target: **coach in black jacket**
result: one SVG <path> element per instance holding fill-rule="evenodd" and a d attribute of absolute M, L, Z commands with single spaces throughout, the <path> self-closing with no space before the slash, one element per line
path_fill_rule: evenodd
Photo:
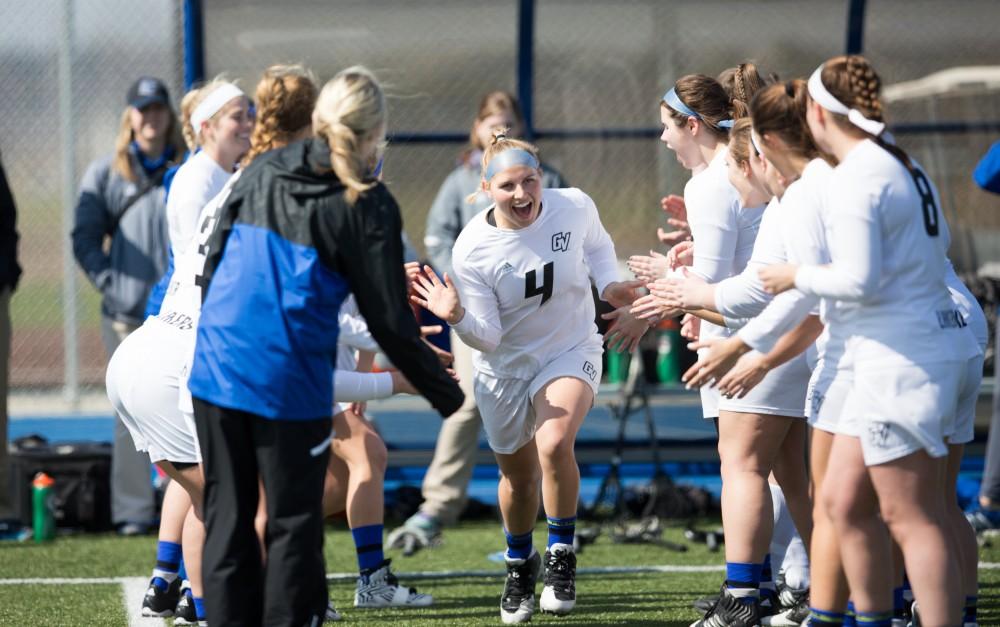
<path fill-rule="evenodd" d="M 442 415 L 448 416 L 460 407 L 464 396 L 422 339 L 406 298 L 399 208 L 386 187 L 370 177 L 385 130 L 385 98 L 378 84 L 366 69 L 354 67 L 339 74 L 321 92 L 313 118 L 317 137 L 256 158 L 235 185 L 207 244 L 202 283 L 206 286 L 189 385 L 194 398 L 195 419 L 204 462 L 206 537 L 203 568 L 207 617 L 213 627 L 294 626 L 320 624 L 327 608 L 321 502 L 332 428 L 333 376 L 341 301 L 352 292 L 374 338 L 392 361 Z M 260 474 L 267 497 L 267 562 L 263 572 L 253 526 Z"/>

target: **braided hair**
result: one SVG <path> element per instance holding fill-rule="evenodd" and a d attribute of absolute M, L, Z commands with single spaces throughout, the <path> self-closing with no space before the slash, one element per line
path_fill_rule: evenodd
<path fill-rule="evenodd" d="M 288 65 L 278 64 L 270 67 L 265 71 L 256 88 L 255 95 L 257 110 L 257 119 L 251 138 L 251 147 L 241 163 L 245 167 L 262 153 L 287 144 L 300 131 L 311 124 L 311 117 L 318 95 L 318 89 L 314 75 L 301 65 Z"/>

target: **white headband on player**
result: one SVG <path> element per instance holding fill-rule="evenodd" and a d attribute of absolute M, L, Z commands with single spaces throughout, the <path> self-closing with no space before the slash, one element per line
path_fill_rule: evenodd
<path fill-rule="evenodd" d="M 851 123 L 868 133 L 877 137 L 885 130 L 885 123 L 866 118 L 858 109 L 849 108 L 829 92 L 822 82 L 821 75 L 824 66 L 820 65 L 810 77 L 807 84 L 809 96 L 824 109 L 837 114 L 845 115 Z"/>
<path fill-rule="evenodd" d="M 222 83 L 211 92 L 200 102 L 191 115 L 190 121 L 196 136 L 200 136 L 201 125 L 208 120 L 226 105 L 230 101 L 238 97 L 245 96 L 244 92 L 238 87 L 231 83 Z"/>

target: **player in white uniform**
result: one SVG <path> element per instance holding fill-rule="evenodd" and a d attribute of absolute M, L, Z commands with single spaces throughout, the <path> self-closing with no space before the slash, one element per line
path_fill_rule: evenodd
<path fill-rule="evenodd" d="M 954 625 L 961 606 L 961 577 L 950 555 L 953 543 L 944 514 L 946 437 L 953 433 L 960 392 L 966 377 L 966 362 L 981 352 L 962 315 L 953 304 L 946 285 L 948 230 L 940 215 L 936 193 L 924 174 L 901 150 L 876 138 L 885 130 L 878 96 L 879 78 L 867 61 L 857 56 L 833 58 L 815 71 L 809 81 L 808 123 L 818 144 L 839 159 L 825 199 L 835 208 L 829 243 L 832 263 L 825 266 L 773 266 L 761 272 L 767 287 L 776 293 L 794 286 L 803 292 L 838 299 L 828 323 L 832 342 L 842 339 L 855 376 L 837 428 L 829 463 L 839 471 L 826 477 L 821 494 L 838 533 L 845 569 L 858 615 L 876 623 L 892 619 L 892 590 L 880 575 L 891 561 L 879 513 L 902 548 L 924 625 Z"/>
<path fill-rule="evenodd" d="M 602 345 L 594 321 L 591 278 L 603 299 L 620 308 L 631 302 L 637 282 L 619 282 L 613 245 L 590 198 L 578 189 L 542 190 L 537 150 L 528 144 L 499 135 L 483 155 L 483 187 L 495 203 L 472 219 L 461 233 L 453 249 L 454 285 L 446 273 L 443 284 L 428 266 L 415 283 L 415 301 L 448 322 L 467 345 L 474 348 L 475 392 L 488 440 L 500 467 L 499 501 L 507 539 L 507 579 L 501 602 L 501 618 L 505 624 L 529 621 L 534 610 L 534 587 L 541 561 L 530 540 L 538 509 L 540 479 L 549 532 L 541 610 L 567 614 L 575 604 L 575 556 L 572 549 L 579 488 L 579 472 L 573 451 L 576 434 L 595 397 L 601 374 Z M 633 320 L 625 334 L 634 342 L 648 327 L 646 322 Z"/>
<path fill-rule="evenodd" d="M 231 83 L 217 80 L 185 94 L 181 107 L 184 114 L 184 129 L 189 148 L 194 153 L 178 170 L 173 179 L 167 201 L 166 211 L 172 255 L 176 259 L 186 248 L 197 229 L 199 215 L 202 209 L 222 188 L 229 179 L 240 160 L 250 148 L 250 136 L 254 125 L 250 101 L 241 89 Z"/>
<path fill-rule="evenodd" d="M 810 371 L 805 354 L 800 354 L 772 371 L 750 394 L 723 397 L 719 405 L 723 410 L 739 412 L 741 420 L 754 419 L 758 421 L 762 439 L 772 449 L 760 468 L 765 478 L 771 468 L 787 499 L 788 511 L 795 523 L 791 530 L 798 528 L 806 544 L 810 542 L 811 520 L 811 502 L 805 465 L 806 426 L 804 418 L 805 397 Z M 760 267 L 789 260 L 783 233 L 787 207 L 775 197 L 765 211 L 751 259 L 742 273 L 711 285 L 692 275 L 661 279 L 649 285 L 652 297 L 668 308 L 679 308 L 732 329 L 740 328 L 749 317 L 759 314 L 772 300 L 757 275 Z M 758 204 L 771 195 L 772 190 L 784 194 L 782 183 L 771 175 L 773 168 L 767 168 L 750 140 L 751 126 L 749 118 L 736 121 L 730 136 L 728 162 L 731 183 L 739 190 L 743 206 Z M 741 501 L 740 507 L 730 513 L 730 526 L 737 526 L 756 539 L 760 533 L 760 543 L 772 540 L 773 509 L 747 510 Z M 808 574 L 798 580 L 795 591 L 790 590 L 783 618 L 771 617 L 770 624 L 800 624 L 807 614 Z M 778 612 L 777 603 L 763 604 L 762 613 Z M 770 595 L 773 589 L 766 589 L 768 578 L 765 573 L 761 589 L 761 595 Z M 763 447 L 755 444 L 751 447 L 757 455 L 766 455 Z M 766 88 L 766 92 L 785 91 L 783 85 Z M 779 551 L 789 544 L 787 539 L 776 547 Z M 772 487 L 768 494 L 773 501 L 776 488 Z M 747 490 L 741 482 L 733 489 Z M 785 498 L 778 494 L 779 503 Z"/>
<path fill-rule="evenodd" d="M 239 160 L 250 147 L 250 134 L 253 123 L 249 114 L 249 101 L 240 89 L 229 83 L 217 80 L 188 92 L 182 102 L 183 134 L 190 150 L 199 150 L 179 168 L 170 187 L 166 209 L 170 243 L 170 262 L 167 281 L 178 257 L 193 233 L 199 212 L 222 189 Z M 161 509 L 158 553 L 164 552 L 164 547 L 178 546 L 191 506 L 191 499 L 179 481 L 167 484 Z M 176 593 L 186 596 L 179 583 L 171 586 L 173 573 L 164 571 L 152 582 L 142 610 L 145 615 L 163 615 L 174 610 Z M 191 464 L 191 452 L 179 449 L 167 443 L 184 440 L 176 437 L 160 438 L 161 447 L 154 436 L 151 442 L 146 442 L 154 463 L 157 458 Z M 138 411 L 154 409 L 168 391 L 162 380 L 149 379 L 143 382 L 151 384 L 159 393 L 149 390 L 133 391 L 132 397 L 138 403 L 151 403 L 139 407 Z M 165 348 L 164 353 L 165 366 L 170 360 L 174 348 Z M 122 355 L 135 350 L 136 341 L 126 348 Z M 199 574 L 195 572 L 193 579 L 200 580 Z M 136 445 L 147 439 L 141 436 Z M 187 619 L 180 617 L 181 625 Z"/>

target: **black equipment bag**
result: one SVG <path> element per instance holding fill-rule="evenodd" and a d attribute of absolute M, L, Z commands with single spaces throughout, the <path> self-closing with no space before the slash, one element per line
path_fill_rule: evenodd
<path fill-rule="evenodd" d="M 33 435 L 14 440 L 10 458 L 10 471 L 13 490 L 13 505 L 22 523 L 30 526 L 32 522 L 32 480 L 38 472 L 44 472 L 53 478 L 52 495 L 57 526 L 92 531 L 105 531 L 111 529 L 110 469 L 112 447 L 110 443 L 78 442 L 51 444 L 39 436 Z"/>

